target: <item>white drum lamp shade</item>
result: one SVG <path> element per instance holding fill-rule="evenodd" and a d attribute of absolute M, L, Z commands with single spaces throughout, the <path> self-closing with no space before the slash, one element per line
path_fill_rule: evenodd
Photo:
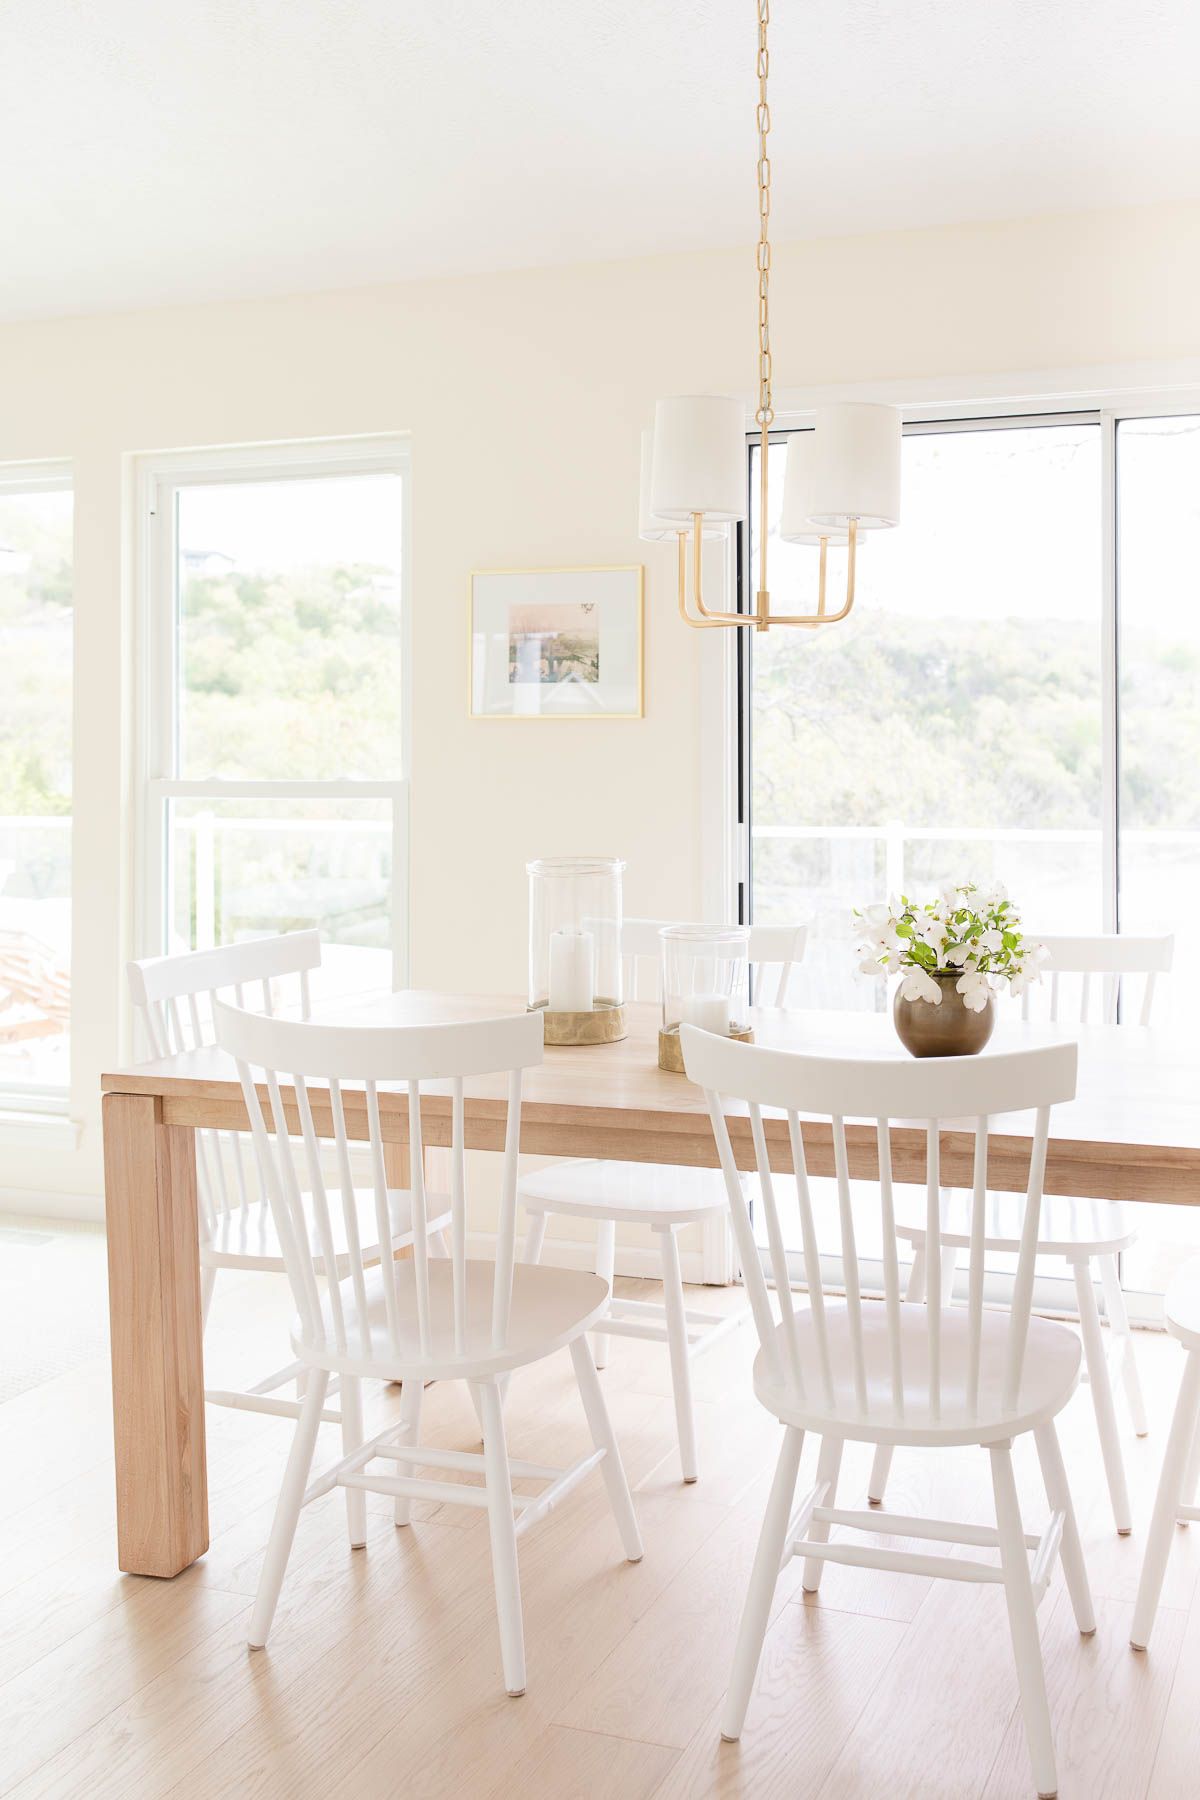
<path fill-rule="evenodd" d="M 640 539 L 650 542 L 675 541 L 680 531 L 690 531 L 691 521 L 661 518 L 652 513 L 650 506 L 654 428 L 645 426 L 641 434 L 638 535 Z M 724 538 L 727 534 L 726 526 L 711 524 L 706 520 L 702 535 L 708 539 Z"/>
<path fill-rule="evenodd" d="M 655 417 L 650 504 L 653 517 L 690 523 L 693 513 L 704 513 L 708 524 L 728 522 L 746 517 L 746 411 L 741 399 L 721 396 L 685 396 L 659 400 Z"/>
<path fill-rule="evenodd" d="M 780 521 L 780 536 L 783 541 L 799 545 L 818 546 L 823 535 L 831 546 L 842 546 L 848 542 L 848 530 L 828 530 L 822 533 L 811 523 L 812 501 L 812 481 L 815 450 L 815 433 L 807 430 L 790 435 L 787 443 L 783 502 Z"/>
<path fill-rule="evenodd" d="M 808 517 L 820 531 L 845 529 L 852 518 L 857 519 L 859 532 L 896 526 L 900 518 L 901 418 L 896 408 L 880 404 L 844 403 L 821 407 L 817 410 Z"/>

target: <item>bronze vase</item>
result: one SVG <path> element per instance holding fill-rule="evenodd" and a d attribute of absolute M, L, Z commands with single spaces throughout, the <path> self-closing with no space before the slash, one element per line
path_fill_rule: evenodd
<path fill-rule="evenodd" d="M 942 994 L 940 1005 L 921 999 L 911 1001 L 902 998 L 902 985 L 897 987 L 893 1005 L 893 1015 L 896 1032 L 905 1048 L 915 1057 L 970 1055 L 980 1052 L 991 1037 L 995 1021 L 995 999 L 991 994 L 984 1009 L 976 1011 L 967 1008 L 955 985 L 960 976 L 956 973 L 932 975 Z"/>

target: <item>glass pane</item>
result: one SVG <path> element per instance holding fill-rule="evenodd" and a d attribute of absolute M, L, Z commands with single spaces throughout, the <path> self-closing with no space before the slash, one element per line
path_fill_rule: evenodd
<path fill-rule="evenodd" d="M 72 495 L 66 490 L 0 492 L 0 1032 L 0 1093 L 16 1091 L 25 1105 L 66 1092 L 68 1081 L 70 978 L 72 616 Z"/>
<path fill-rule="evenodd" d="M 1194 915 L 1200 887 L 1200 797 L 1195 774 L 1200 747 L 1200 580 L 1189 552 L 1200 531 L 1200 416 L 1121 421 L 1118 427 L 1120 752 L 1119 916 L 1122 929 L 1130 933 L 1174 931 L 1179 935 L 1175 968 L 1156 996 L 1156 1019 L 1191 1022 L 1200 999 L 1200 965 L 1186 953 L 1185 931 Z M 1162 1293 L 1177 1263 L 1200 1243 L 1200 1218 L 1184 1207 L 1162 1207 L 1138 1214 L 1142 1240 L 1123 1257 L 1123 1279 L 1130 1288 Z"/>
<path fill-rule="evenodd" d="M 178 774 L 187 779 L 392 779 L 401 776 L 400 602 L 402 478 L 391 473 L 188 485 L 177 490 L 179 649 Z"/>
<path fill-rule="evenodd" d="M 392 831 L 391 804 L 388 800 L 322 800 L 308 798 L 282 801 L 244 800 L 177 800 L 168 804 L 170 953 L 316 926 L 322 933 L 322 972 L 315 991 L 344 992 L 391 986 L 391 909 Z"/>
<path fill-rule="evenodd" d="M 1100 930 L 1102 923 L 1100 827 L 1101 716 L 1100 709 L 1100 428 L 1086 423 L 938 432 L 905 436 L 903 526 L 867 536 L 859 554 L 857 607 L 846 623 L 815 631 L 780 629 L 754 641 L 751 678 L 753 915 L 760 922 L 808 917 L 814 929 L 804 971 L 809 1004 L 874 1008 L 885 1003 L 881 987 L 856 975 L 850 950 L 851 908 L 901 889 L 922 892 L 947 879 L 1003 879 L 1033 930 Z M 814 602 L 818 552 L 778 540 L 786 446 L 770 451 L 771 593 L 779 611 L 798 610 Z M 844 552 L 829 552 L 832 605 L 844 579 Z M 757 495 L 757 449 L 753 451 L 751 493 Z"/>

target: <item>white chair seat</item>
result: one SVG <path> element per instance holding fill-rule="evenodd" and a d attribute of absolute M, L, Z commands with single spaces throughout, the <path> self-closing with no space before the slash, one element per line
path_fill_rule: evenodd
<path fill-rule="evenodd" d="M 781 1389 L 762 1349 L 754 1364 L 755 1392 L 762 1403 L 784 1423 L 821 1434 L 885 1444 L 984 1444 L 1014 1437 L 1056 1416 L 1078 1384 L 1082 1352 L 1079 1340 L 1065 1325 L 1036 1317 L 1030 1320 L 1017 1412 L 1004 1412 L 1001 1401 L 1010 1322 L 1006 1313 L 983 1312 L 978 1407 L 970 1416 L 965 1405 L 969 1320 L 966 1308 L 944 1308 L 941 1320 L 941 1415 L 935 1419 L 929 1408 L 928 1321 L 925 1304 L 901 1304 L 901 1353 L 905 1400 L 903 1415 L 893 1405 L 886 1307 L 882 1301 L 862 1302 L 864 1362 L 869 1409 L 866 1417 L 857 1416 L 852 1356 L 853 1335 L 846 1303 L 825 1302 L 835 1401 L 830 1409 L 814 1372 L 821 1367 L 819 1341 L 810 1309 L 797 1312 L 800 1363 L 810 1373 L 810 1393 L 802 1400 L 791 1386 Z M 787 1348 L 782 1324 L 776 1328 L 777 1352 L 786 1364 Z"/>
<path fill-rule="evenodd" d="M 365 1346 L 357 1324 L 352 1281 L 338 1284 L 346 1326 L 346 1349 L 314 1349 L 305 1343 L 298 1318 L 293 1326 L 292 1341 L 297 1357 L 308 1365 L 347 1373 L 391 1378 L 419 1372 L 423 1379 L 488 1379 L 549 1355 L 589 1330 L 608 1306 L 609 1283 L 592 1273 L 517 1263 L 514 1268 L 510 1320 L 504 1349 L 493 1348 L 492 1318 L 495 1266 L 490 1262 L 466 1262 L 466 1325 L 463 1350 L 455 1345 L 453 1265 L 449 1258 L 429 1260 L 430 1351 L 422 1355 L 418 1327 L 415 1260 L 395 1264 L 399 1349 L 391 1349 L 383 1281 L 378 1268 L 364 1276 L 371 1346 Z M 323 1320 L 331 1345 L 335 1339 L 331 1297 L 323 1301 Z"/>
<path fill-rule="evenodd" d="M 1107 1200 L 1053 1195 L 1042 1197 L 1037 1244 L 1039 1253 L 1077 1257 L 1115 1253 L 1136 1241 L 1137 1232 L 1122 1204 Z M 1025 1205 L 1024 1196 L 1012 1193 L 988 1194 L 985 1211 L 985 1246 L 987 1250 L 1018 1252 Z M 972 1196 L 957 1190 L 943 1193 L 941 1203 L 941 1234 L 943 1247 L 969 1248 Z M 895 1191 L 896 1235 L 909 1241 L 924 1238 L 926 1227 L 924 1191 L 899 1187 Z"/>
<path fill-rule="evenodd" d="M 726 1209 L 727 1199 L 723 1177 L 718 1169 L 693 1169 L 664 1165 L 609 1161 L 576 1161 L 554 1165 L 521 1178 L 518 1197 L 526 1210 L 648 1224 L 680 1225 Z"/>
<path fill-rule="evenodd" d="M 1194 1258 L 1183 1265 L 1171 1278 L 1165 1298 L 1164 1307 L 1167 1330 L 1189 1348 L 1200 1348 L 1200 1258 Z"/>
<path fill-rule="evenodd" d="M 213 1268 L 226 1267 L 285 1272 L 285 1263 L 270 1205 L 265 1201 L 217 1214 L 215 1235 L 200 1247 L 201 1265 Z M 355 1208 L 360 1247 L 365 1258 L 378 1261 L 380 1248 L 373 1189 L 355 1190 Z M 411 1196 L 406 1190 L 388 1190 L 389 1209 L 393 1223 L 392 1243 L 394 1249 L 411 1241 Z M 349 1266 L 346 1224 L 340 1197 L 329 1205 L 331 1233 L 339 1276 L 347 1274 Z M 449 1200 L 429 1195 L 426 1202 L 431 1215 L 428 1228 L 431 1233 L 449 1226 Z M 310 1243 L 320 1241 L 313 1215 L 311 1194 L 302 1195 Z"/>

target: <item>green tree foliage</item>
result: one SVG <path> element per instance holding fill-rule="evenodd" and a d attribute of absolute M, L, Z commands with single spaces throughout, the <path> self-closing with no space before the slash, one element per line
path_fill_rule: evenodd
<path fill-rule="evenodd" d="M 357 564 L 310 568 L 277 575 L 237 572 L 189 577 L 182 593 L 183 763 L 188 775 L 290 780 L 347 777 L 385 779 L 398 772 L 400 720 L 400 632 L 398 598 L 391 571 Z"/>
<path fill-rule="evenodd" d="M 910 826 L 985 826 L 1028 819 L 1044 827 L 1094 826 L 1098 818 L 1101 726 L 1096 636 L 1076 626 L 1049 621 L 1033 632 L 1013 621 L 938 619 L 920 622 L 864 612 L 840 635 L 779 632 L 755 650 L 755 823 L 820 825 L 877 824 L 898 817 Z"/>

